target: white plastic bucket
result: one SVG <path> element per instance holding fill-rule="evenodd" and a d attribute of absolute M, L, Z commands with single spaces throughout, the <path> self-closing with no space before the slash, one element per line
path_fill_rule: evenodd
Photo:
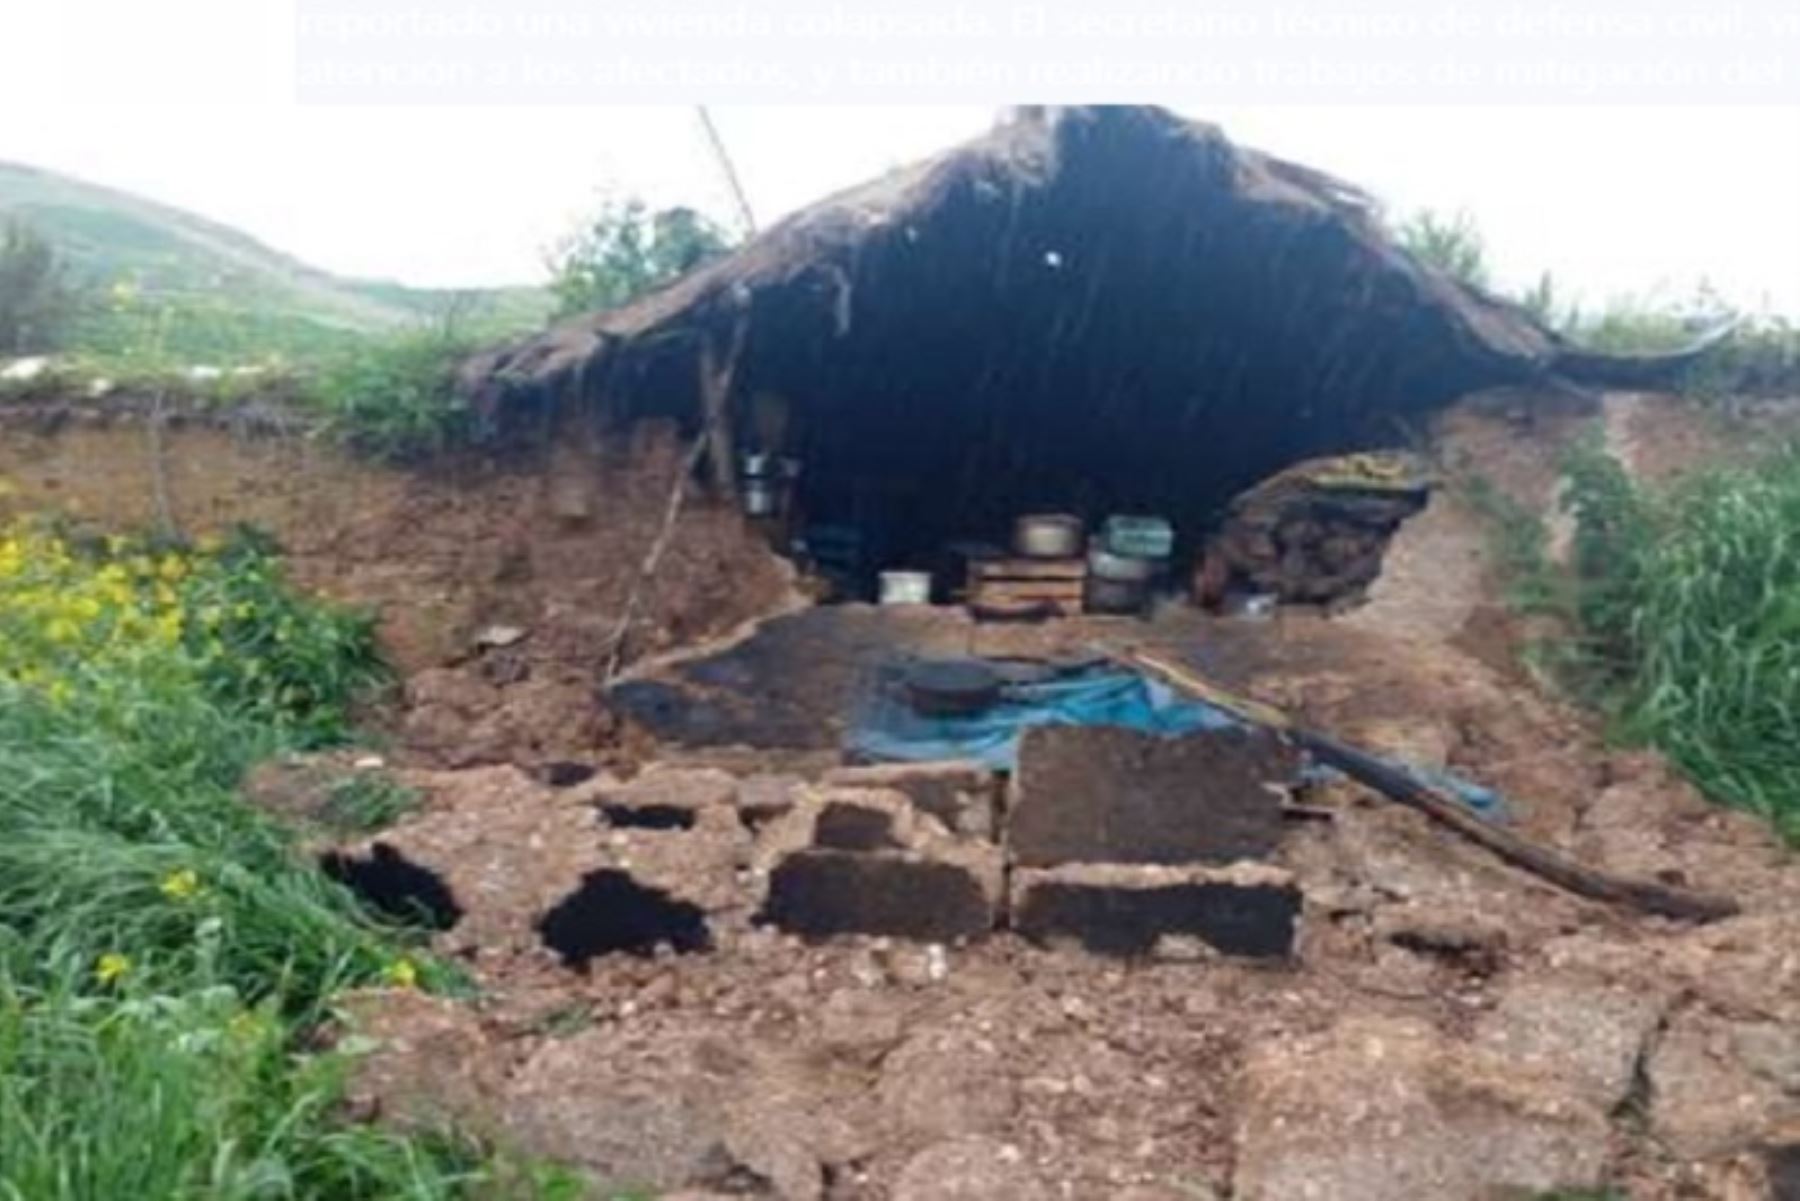
<path fill-rule="evenodd" d="M 883 605 L 924 605 L 930 603 L 932 577 L 930 572 L 903 570 L 881 571 L 879 578 L 879 602 Z"/>

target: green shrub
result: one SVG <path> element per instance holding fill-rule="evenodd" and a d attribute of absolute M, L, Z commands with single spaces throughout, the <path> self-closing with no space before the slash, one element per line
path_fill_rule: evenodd
<path fill-rule="evenodd" d="M 559 314 L 566 315 L 613 308 L 668 282 L 727 251 L 732 243 L 727 232 L 691 208 L 677 207 L 651 212 L 640 200 L 609 201 L 555 248 L 550 257 L 551 289 L 557 300 Z"/>
<path fill-rule="evenodd" d="M 1412 213 L 1392 231 L 1398 243 L 1420 261 L 1439 269 L 1474 287 L 1485 288 L 1491 283 L 1485 239 L 1471 216 L 1463 211 L 1446 216 L 1428 209 Z"/>
<path fill-rule="evenodd" d="M 410 332 L 360 344 L 326 361 L 304 393 L 305 399 L 325 418 L 335 434 L 357 449 L 386 459 L 407 460 L 436 453 L 466 441 L 473 430 L 472 412 L 456 387 L 456 372 L 461 361 L 476 349 L 473 342 L 450 329 Z"/>

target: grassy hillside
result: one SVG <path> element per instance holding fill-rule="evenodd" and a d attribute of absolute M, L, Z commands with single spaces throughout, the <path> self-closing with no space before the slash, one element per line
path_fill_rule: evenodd
<path fill-rule="evenodd" d="M 537 288 L 451 290 L 410 288 L 393 282 L 342 279 L 275 250 L 233 228 L 145 198 L 32 167 L 0 162 L 0 216 L 19 216 L 49 238 L 90 295 L 77 336 L 78 348 L 107 354 L 140 351 L 147 347 L 190 360 L 221 361 L 264 357 L 271 354 L 305 355 L 351 343 L 366 335 L 395 332 L 454 315 L 461 321 L 500 333 L 541 324 L 554 302 Z"/>

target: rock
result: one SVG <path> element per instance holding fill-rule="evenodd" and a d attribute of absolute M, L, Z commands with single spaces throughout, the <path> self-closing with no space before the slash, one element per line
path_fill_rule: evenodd
<path fill-rule="evenodd" d="M 1633 1085 L 1641 1053 L 1657 1027 L 1668 998 L 1659 991 L 1610 981 L 1591 974 L 1511 975 L 1504 982 L 1497 1007 L 1482 1017 L 1476 1029 L 1475 1044 L 1499 1056 L 1552 1076 L 1589 1103 L 1608 1111 L 1626 1099 Z"/>
<path fill-rule="evenodd" d="M 1422 1021 L 1358 1017 L 1345 1019 L 1321 1035 L 1273 1041 L 1254 1048 L 1246 1062 L 1238 1127 L 1234 1197 L 1239 1201 L 1458 1201 L 1514 1188 L 1528 1195 L 1563 1188 L 1594 1188 L 1604 1176 L 1610 1130 L 1603 1111 L 1561 1089 L 1553 1077 L 1536 1074 L 1487 1053 L 1451 1043 Z"/>
<path fill-rule="evenodd" d="M 715 768 L 670 768 L 653 766 L 626 783 L 605 782 L 593 791 L 600 804 L 622 810 L 637 809 L 671 809 L 692 812 L 711 807 L 733 807 L 739 783 L 733 775 Z"/>
<path fill-rule="evenodd" d="M 988 1138 L 963 1138 L 931 1147 L 913 1157 L 903 1169 L 894 1188 L 893 1201 L 1043 1201 L 1051 1194 L 1024 1163 L 1017 1149 Z"/>
<path fill-rule="evenodd" d="M 507 1087 L 504 1108 L 508 1131 L 523 1151 L 578 1166 L 601 1188 L 669 1190 L 718 1184 L 730 1174 L 735 1162 L 728 1148 L 725 1109 L 719 1094 L 721 1083 L 707 1072 L 707 1058 L 691 1040 L 663 1038 L 652 1046 L 612 1030 L 598 1028 L 571 1038 L 547 1042 L 519 1071 Z"/>
<path fill-rule="evenodd" d="M 807 788 L 807 782 L 799 776 L 782 774 L 754 774 L 739 781 L 736 800 L 739 815 L 744 824 L 753 829 L 763 826 L 792 812 Z"/>
<path fill-rule="evenodd" d="M 903 1136 L 933 1139 L 992 1133 L 1004 1128 L 1014 1113 L 1018 1100 L 1017 1086 L 994 1047 L 956 1030 L 927 1030 L 916 1032 L 886 1057 L 875 1092 L 884 1120 Z"/>
<path fill-rule="evenodd" d="M 1763 1142 L 1772 1131 L 1800 1119 L 1800 1030 L 1772 1022 L 1733 1020 L 1693 1008 L 1676 1015 L 1646 1064 L 1651 1092 L 1650 1120 L 1653 1132 L 1678 1157 L 1695 1160 L 1723 1157 Z"/>
<path fill-rule="evenodd" d="M 872 1065 L 878 1062 L 901 1041 L 903 1034 L 901 1006 L 884 996 L 864 989 L 839 989 L 828 997 L 819 1009 L 819 1041 L 834 1054 L 850 1062 Z"/>
<path fill-rule="evenodd" d="M 978 762 L 945 761 L 841 767 L 828 772 L 822 779 L 823 785 L 856 788 L 892 789 L 905 795 L 918 810 L 932 815 L 952 831 L 973 837 L 992 839 L 996 837 L 997 780 L 993 772 Z"/>
<path fill-rule="evenodd" d="M 1007 823 L 1007 840 L 1014 862 L 1031 868 L 1094 862 L 1133 864 L 1225 863 L 1268 856 L 1282 836 L 1282 789 L 1294 779 L 1298 768 L 1295 751 L 1271 733 L 1229 729 L 1169 738 L 1111 727 L 1047 726 L 1027 730 L 1021 739 Z"/>
<path fill-rule="evenodd" d="M 1003 898 L 1005 861 L 998 846 L 953 835 L 935 818 L 917 811 L 905 795 L 894 790 L 835 789 L 814 790 L 790 815 L 766 829 L 757 847 L 757 867 L 768 879 L 761 917 L 785 930 L 813 939 L 856 933 L 943 942 L 982 937 L 995 927 Z"/>
<path fill-rule="evenodd" d="M 1291 873 L 1268 865 L 1244 863 L 1224 868 L 1086 864 L 1040 870 L 1017 868 L 1012 876 L 1012 924 L 1021 934 L 1039 941 L 1075 940 L 1095 952 L 1119 955 L 1149 955 L 1166 939 L 1171 947 L 1181 947 L 1183 938 L 1196 939 L 1221 952 L 1254 956 L 1284 956 L 1291 952 L 1302 899 Z"/>
<path fill-rule="evenodd" d="M 526 638 L 528 631 L 522 627 L 502 624 L 495 624 L 484 627 L 475 634 L 473 641 L 476 648 L 482 650 L 507 648 L 517 644 Z"/>

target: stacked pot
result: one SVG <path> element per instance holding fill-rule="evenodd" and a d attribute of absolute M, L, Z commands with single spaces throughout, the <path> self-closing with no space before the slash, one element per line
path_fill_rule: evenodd
<path fill-rule="evenodd" d="M 1108 518 L 1099 533 L 1090 540 L 1087 557 L 1088 571 L 1083 606 L 1090 613 L 1119 614 L 1142 614 L 1148 607 L 1154 582 L 1165 572 L 1173 547 L 1173 529 L 1163 518 L 1118 515 Z"/>

